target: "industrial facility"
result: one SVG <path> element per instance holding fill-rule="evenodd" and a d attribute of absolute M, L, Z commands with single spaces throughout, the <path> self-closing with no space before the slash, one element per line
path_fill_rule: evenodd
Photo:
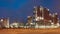
<path fill-rule="evenodd" d="M 57 13 L 54 13 L 52 14 L 49 9 L 41 6 L 34 6 L 33 15 L 34 16 L 27 16 L 27 23 L 26 24 L 17 22 L 14 22 L 10 24 L 9 22 L 9 18 L 0 18 L 0 28 L 5 28 L 3 27 L 8 28 L 59 28 L 60 26 L 60 22 L 59 17 Z"/>
<path fill-rule="evenodd" d="M 53 13 L 53 15 L 48 8 L 45 8 L 41 6 L 35 6 L 34 9 L 33 14 L 33 18 L 34 22 L 37 24 L 37 27 L 40 26 L 43 26 L 43 28 L 51 28 L 51 27 L 54 28 L 59 26 L 59 17 L 57 13 Z M 38 27 L 40 28 L 42 27 Z M 53 25 L 53 26 L 52 27 L 52 25 Z M 44 27 L 44 26 L 45 26 L 46 27 Z"/>

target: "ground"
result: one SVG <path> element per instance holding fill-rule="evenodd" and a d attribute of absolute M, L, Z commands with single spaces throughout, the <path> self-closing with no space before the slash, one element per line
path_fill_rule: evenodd
<path fill-rule="evenodd" d="M 57 29 L 0 29 L 0 34 L 60 34 L 60 28 L 55 28 Z"/>

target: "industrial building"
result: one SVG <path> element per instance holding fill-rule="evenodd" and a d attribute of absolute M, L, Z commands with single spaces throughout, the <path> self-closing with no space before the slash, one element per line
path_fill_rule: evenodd
<path fill-rule="evenodd" d="M 6 28 L 4 27 L 9 28 L 9 18 L 0 18 L 0 25 L 2 28 Z"/>
<path fill-rule="evenodd" d="M 53 13 L 53 15 L 48 8 L 40 6 L 34 6 L 33 15 L 34 16 L 27 16 L 27 23 L 26 24 L 14 21 L 13 23 L 9 24 L 9 18 L 0 18 L 0 29 L 1 27 L 4 28 L 2 27 L 11 28 L 9 27 L 14 28 L 58 28 L 60 25 L 60 21 L 58 17 L 59 17 L 57 13 Z"/>
<path fill-rule="evenodd" d="M 53 13 L 53 14 L 49 12 L 51 11 L 47 8 L 40 6 L 34 6 L 33 17 L 32 15 L 33 19 L 33 23 L 35 23 L 35 25 L 40 26 L 42 25 L 47 26 L 55 25 L 59 25 L 58 13 L 57 15 L 57 13 Z"/>

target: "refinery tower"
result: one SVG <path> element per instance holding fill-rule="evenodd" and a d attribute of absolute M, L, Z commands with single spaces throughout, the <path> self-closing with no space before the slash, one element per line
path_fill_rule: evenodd
<path fill-rule="evenodd" d="M 45 8 L 41 6 L 36 6 L 34 7 L 33 16 L 33 21 L 39 25 L 53 25 L 51 24 L 57 25 L 55 24 L 59 23 L 58 13 L 57 15 L 57 13 L 51 14 L 48 8 Z"/>

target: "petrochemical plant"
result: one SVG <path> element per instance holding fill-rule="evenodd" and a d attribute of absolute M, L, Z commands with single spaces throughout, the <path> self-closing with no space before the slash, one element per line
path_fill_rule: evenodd
<path fill-rule="evenodd" d="M 14 22 L 10 24 L 9 21 L 10 21 L 9 18 L 0 18 L 0 28 L 59 28 L 60 26 L 60 22 L 59 17 L 57 13 L 53 13 L 53 14 L 49 12 L 51 11 L 47 8 L 40 6 L 34 6 L 33 15 L 34 16 L 27 16 L 27 23 L 26 24 L 17 22 Z"/>

